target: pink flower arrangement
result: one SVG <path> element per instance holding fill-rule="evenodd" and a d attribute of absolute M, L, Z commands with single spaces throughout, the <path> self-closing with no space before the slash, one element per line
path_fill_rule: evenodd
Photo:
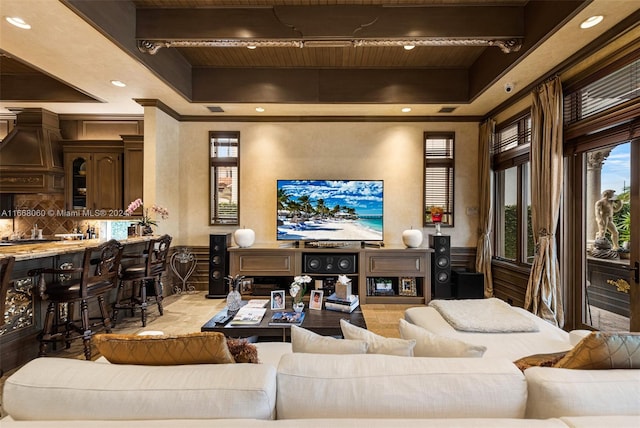
<path fill-rule="evenodd" d="M 154 205 L 150 208 L 144 208 L 142 199 L 138 198 L 130 203 L 125 212 L 128 215 L 132 215 L 137 209 L 142 207 L 143 215 L 141 219 L 138 223 L 143 226 L 157 225 L 157 222 L 150 217 L 150 211 L 158 214 L 163 220 L 168 218 L 169 214 L 168 210 L 165 208 L 160 206 Z"/>

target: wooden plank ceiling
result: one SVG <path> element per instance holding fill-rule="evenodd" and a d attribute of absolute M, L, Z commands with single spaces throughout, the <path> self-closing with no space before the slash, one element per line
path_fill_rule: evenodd
<path fill-rule="evenodd" d="M 130 53 L 189 101 L 200 103 L 238 103 L 261 102 L 304 103 L 469 103 L 589 2 L 568 0 L 557 2 L 530 0 L 160 0 L 107 0 L 96 2 L 81 0 L 62 0 L 66 5 L 108 37 L 122 49 Z M 516 40 L 522 45 L 517 52 L 504 53 L 498 46 L 469 46 L 461 41 L 472 39 L 505 41 Z M 382 42 L 448 40 L 444 46 L 419 46 L 407 51 L 400 45 L 386 46 Z M 287 42 L 304 43 L 304 47 L 279 47 L 262 46 L 249 50 L 245 45 L 251 43 Z M 235 43 L 239 46 L 197 46 L 198 42 Z M 160 47 L 153 54 L 139 49 L 145 43 Z M 346 46 L 310 47 L 313 43 L 342 43 Z M 175 42 L 197 43 L 192 47 L 166 47 Z M 354 47 L 356 41 L 364 41 L 367 45 Z"/>

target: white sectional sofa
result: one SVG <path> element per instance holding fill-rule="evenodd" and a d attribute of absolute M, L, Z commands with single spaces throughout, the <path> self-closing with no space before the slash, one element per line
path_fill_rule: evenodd
<path fill-rule="evenodd" d="M 585 371 L 548 368 L 529 368 L 523 375 L 509 359 L 479 358 L 425 358 L 382 355 L 328 355 L 292 353 L 290 343 L 258 343 L 259 355 L 263 364 L 231 364 L 172 366 L 137 366 L 54 358 L 41 358 L 31 361 L 6 380 L 2 405 L 9 416 L 0 421 L 1 427 L 273 427 L 436 427 L 554 427 L 558 428 L 640 427 L 640 370 Z"/>

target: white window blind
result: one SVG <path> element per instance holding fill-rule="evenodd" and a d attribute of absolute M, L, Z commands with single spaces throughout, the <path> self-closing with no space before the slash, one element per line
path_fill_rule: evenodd
<path fill-rule="evenodd" d="M 454 133 L 425 133 L 424 148 L 425 157 L 424 184 L 424 225 L 432 225 L 431 216 L 431 207 L 437 206 L 443 208 L 442 225 L 453 225 L 454 193 Z"/>
<path fill-rule="evenodd" d="M 233 132 L 210 132 L 210 151 L 211 161 L 210 165 L 211 209 L 211 224 L 239 224 L 239 133 Z"/>
<path fill-rule="evenodd" d="M 597 114 L 640 96 L 640 58 L 615 71 L 566 95 L 564 99 L 564 124 L 568 125 Z"/>

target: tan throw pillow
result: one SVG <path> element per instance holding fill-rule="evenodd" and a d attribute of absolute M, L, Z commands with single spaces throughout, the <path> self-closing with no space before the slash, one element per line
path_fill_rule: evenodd
<path fill-rule="evenodd" d="M 414 350 L 414 356 L 419 357 L 467 357 L 478 358 L 482 357 L 486 350 L 484 346 L 469 344 L 460 340 L 434 334 L 419 326 L 410 323 L 403 319 L 399 319 L 399 326 L 400 336 L 405 339 L 413 339 L 416 343 Z"/>
<path fill-rule="evenodd" d="M 543 354 L 537 354 L 523 357 L 513 362 L 521 371 L 523 371 L 530 367 L 553 367 L 559 360 L 565 356 L 567 352 L 566 351 L 562 352 Z"/>
<path fill-rule="evenodd" d="M 291 325 L 291 335 L 292 351 L 296 353 L 334 354 L 363 354 L 367 353 L 367 343 L 359 340 L 351 340 L 337 339 L 332 337 L 320 335 L 299 326 Z"/>
<path fill-rule="evenodd" d="M 221 333 L 211 332 L 199 332 L 189 334 L 170 336 L 147 336 L 112 334 L 98 334 L 94 336 L 93 340 L 99 352 L 110 362 L 116 364 L 163 365 L 211 364 L 236 363 L 228 348 L 225 336 Z"/>
<path fill-rule="evenodd" d="M 345 339 L 356 340 L 364 340 L 368 345 L 368 349 L 367 353 L 374 354 L 382 354 L 402 356 L 414 356 L 414 348 L 416 344 L 416 340 L 408 340 L 397 338 L 387 338 L 357 326 L 353 325 L 347 321 L 341 318 L 340 324 L 343 335 Z"/>
<path fill-rule="evenodd" d="M 629 333 L 625 332 L 619 333 L 593 332 L 584 338 L 557 363 L 553 367 L 576 369 L 640 369 L 640 333 Z"/>

